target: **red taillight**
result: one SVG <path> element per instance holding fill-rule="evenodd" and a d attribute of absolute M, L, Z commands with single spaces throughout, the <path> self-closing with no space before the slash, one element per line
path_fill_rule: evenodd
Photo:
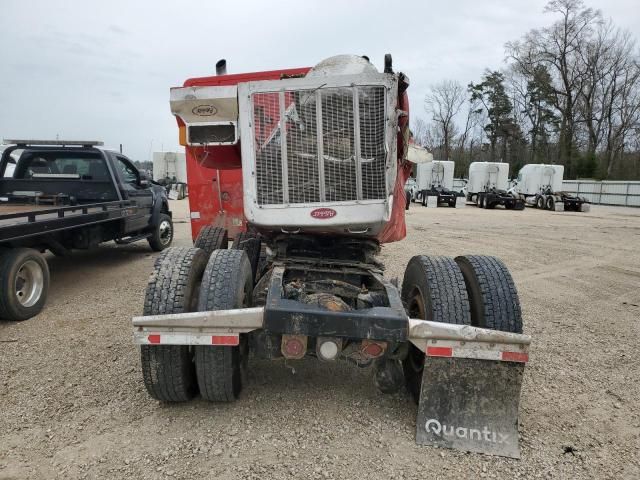
<path fill-rule="evenodd" d="M 306 352 L 307 341 L 307 337 L 303 335 L 283 335 L 282 339 L 281 348 L 282 353 L 285 358 L 292 359 L 299 359 L 303 358 Z"/>
<path fill-rule="evenodd" d="M 386 342 L 379 342 L 368 340 L 363 340 L 362 345 L 362 353 L 368 358 L 376 358 L 382 355 L 386 348 Z"/>
<path fill-rule="evenodd" d="M 148 342 L 151 344 L 160 344 L 161 338 L 160 334 L 151 334 L 146 338 L 148 338 Z"/>

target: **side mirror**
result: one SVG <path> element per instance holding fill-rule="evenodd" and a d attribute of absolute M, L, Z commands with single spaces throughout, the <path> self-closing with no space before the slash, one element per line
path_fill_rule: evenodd
<path fill-rule="evenodd" d="M 139 171 L 139 183 L 140 187 L 146 188 L 150 186 L 151 182 L 150 178 L 149 177 L 146 172 L 142 171 Z"/>

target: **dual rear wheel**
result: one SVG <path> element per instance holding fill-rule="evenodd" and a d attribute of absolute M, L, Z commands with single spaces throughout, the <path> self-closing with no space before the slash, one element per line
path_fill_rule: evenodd
<path fill-rule="evenodd" d="M 203 249 L 181 247 L 168 249 L 158 259 L 148 285 L 145 297 L 144 315 L 166 314 L 196 311 L 242 308 L 251 306 L 253 283 L 252 265 L 245 250 L 235 249 L 218 249 L 213 251 L 209 257 Z M 241 392 L 246 362 L 246 339 L 240 334 L 240 345 L 233 346 L 142 345 L 141 350 L 141 360 L 144 383 L 150 395 L 160 401 L 173 402 L 187 401 L 199 393 L 208 401 L 227 402 L 235 400 Z"/>
<path fill-rule="evenodd" d="M 473 326 L 522 334 L 522 322 L 520 305 L 516 287 L 506 266 L 497 257 L 470 255 L 453 258 L 445 257 L 416 256 L 411 259 L 405 271 L 401 294 L 407 313 L 410 317 L 439 322 Z M 417 402 L 419 400 L 425 359 L 425 353 L 410 343 L 408 355 L 403 362 L 403 369 L 407 388 Z"/>

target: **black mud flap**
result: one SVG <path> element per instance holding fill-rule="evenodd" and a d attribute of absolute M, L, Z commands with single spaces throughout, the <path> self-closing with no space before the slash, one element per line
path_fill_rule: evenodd
<path fill-rule="evenodd" d="M 524 367 L 522 363 L 462 358 L 448 358 L 426 357 L 418 409 L 416 443 L 423 445 L 432 445 L 466 451 L 516 458 L 520 458 L 518 431 L 518 410 Z"/>

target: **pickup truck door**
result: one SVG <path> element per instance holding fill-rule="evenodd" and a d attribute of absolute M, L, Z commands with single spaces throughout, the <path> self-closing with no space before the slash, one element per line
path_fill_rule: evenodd
<path fill-rule="evenodd" d="M 141 177 L 139 172 L 128 158 L 122 155 L 114 155 L 115 173 L 119 177 L 120 185 L 124 197 L 135 202 L 138 207 L 136 214 L 129 217 L 125 220 L 125 233 L 132 233 L 146 228 L 149 224 L 153 209 L 153 194 L 149 185 L 141 185 Z"/>

